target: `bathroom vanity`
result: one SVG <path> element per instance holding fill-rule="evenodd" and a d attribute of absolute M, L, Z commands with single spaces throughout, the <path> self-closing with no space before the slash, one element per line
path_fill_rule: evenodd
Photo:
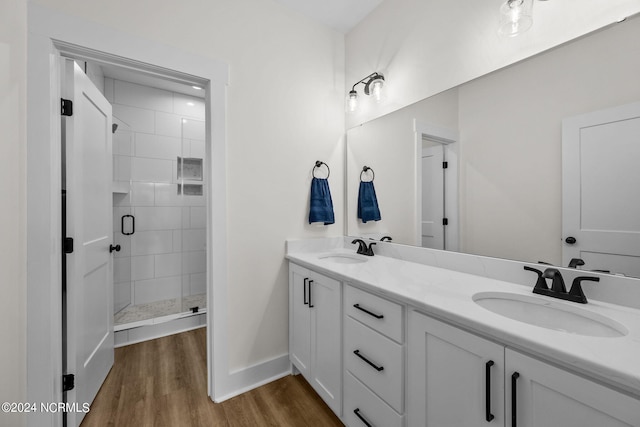
<path fill-rule="evenodd" d="M 378 242 L 375 256 L 357 255 L 349 237 L 287 242 L 290 295 L 290 359 L 295 373 L 300 372 L 347 426 L 484 426 L 529 427 L 640 426 L 640 310 L 636 302 L 625 306 L 592 298 L 584 305 L 531 294 L 536 277 L 522 269 L 526 263 L 388 244 Z M 601 276 L 601 283 L 584 285 L 588 299 L 597 285 L 600 295 L 616 286 L 615 280 Z M 629 301 L 639 301 L 640 295 L 628 295 Z M 561 269 L 566 277 L 578 273 Z"/>

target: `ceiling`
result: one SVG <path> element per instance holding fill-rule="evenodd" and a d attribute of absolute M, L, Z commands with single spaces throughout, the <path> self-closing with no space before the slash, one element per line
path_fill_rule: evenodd
<path fill-rule="evenodd" d="M 320 1 L 316 0 L 273 0 L 279 3 L 303 14 L 315 21 L 329 26 L 341 32 L 346 34 L 384 0 L 324 0 Z"/>

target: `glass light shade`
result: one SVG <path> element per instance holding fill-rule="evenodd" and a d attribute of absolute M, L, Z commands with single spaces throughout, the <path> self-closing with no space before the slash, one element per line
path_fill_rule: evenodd
<path fill-rule="evenodd" d="M 532 25 L 532 0 L 506 0 L 502 5 L 500 9 L 500 22 L 498 31 L 500 35 L 511 37 L 516 36 L 528 30 Z"/>
<path fill-rule="evenodd" d="M 350 91 L 347 97 L 347 111 L 352 112 L 356 111 L 358 104 L 358 98 L 357 91 L 353 90 L 351 91 Z"/>
<path fill-rule="evenodd" d="M 382 88 L 384 85 L 384 80 L 380 79 L 375 79 L 371 84 L 371 93 L 376 101 L 376 102 L 380 102 L 382 98 Z"/>

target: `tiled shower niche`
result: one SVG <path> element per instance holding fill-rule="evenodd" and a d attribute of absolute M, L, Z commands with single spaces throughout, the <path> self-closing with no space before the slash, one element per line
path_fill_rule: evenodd
<path fill-rule="evenodd" d="M 181 94 L 107 78 L 105 82 L 105 94 L 113 105 L 114 122 L 119 126 L 113 135 L 114 193 L 113 197 L 114 241 L 123 248 L 114 257 L 115 319 L 116 330 L 128 324 L 139 324 L 153 319 L 170 318 L 180 314 L 204 309 L 206 305 L 206 272 L 205 249 L 206 224 L 205 139 L 204 100 Z"/>

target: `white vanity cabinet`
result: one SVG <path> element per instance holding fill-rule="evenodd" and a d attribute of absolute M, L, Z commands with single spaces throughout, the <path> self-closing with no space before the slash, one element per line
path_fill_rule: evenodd
<path fill-rule="evenodd" d="M 341 416 L 342 400 L 342 386 L 341 339 L 342 335 L 341 308 L 341 283 L 335 280 L 290 262 L 289 269 L 289 314 L 290 360 L 337 416 Z"/>
<path fill-rule="evenodd" d="M 588 426 L 599 427 L 640 427 L 640 401 L 602 385 L 507 348 L 505 352 L 505 366 L 507 395 L 506 400 L 507 427 L 536 427 L 545 426 L 584 427 Z"/>
<path fill-rule="evenodd" d="M 405 360 L 404 337 L 404 306 L 346 284 L 344 291 L 344 379 L 345 383 L 344 396 L 344 420 L 349 427 L 383 426 L 388 427 L 399 427 L 403 426 L 404 400 L 404 370 Z"/>
<path fill-rule="evenodd" d="M 542 427 L 552 426 L 573 427 L 616 427 L 629 426 L 640 427 L 640 401 L 602 385 L 510 349 L 412 310 L 409 315 L 408 350 L 408 388 L 407 411 L 408 426 L 453 426 Z"/>
<path fill-rule="evenodd" d="M 504 427 L 504 347 L 500 345 L 411 310 L 409 315 L 408 346 L 408 385 L 407 410 L 408 426 L 463 426 L 467 427 L 482 426 Z"/>

